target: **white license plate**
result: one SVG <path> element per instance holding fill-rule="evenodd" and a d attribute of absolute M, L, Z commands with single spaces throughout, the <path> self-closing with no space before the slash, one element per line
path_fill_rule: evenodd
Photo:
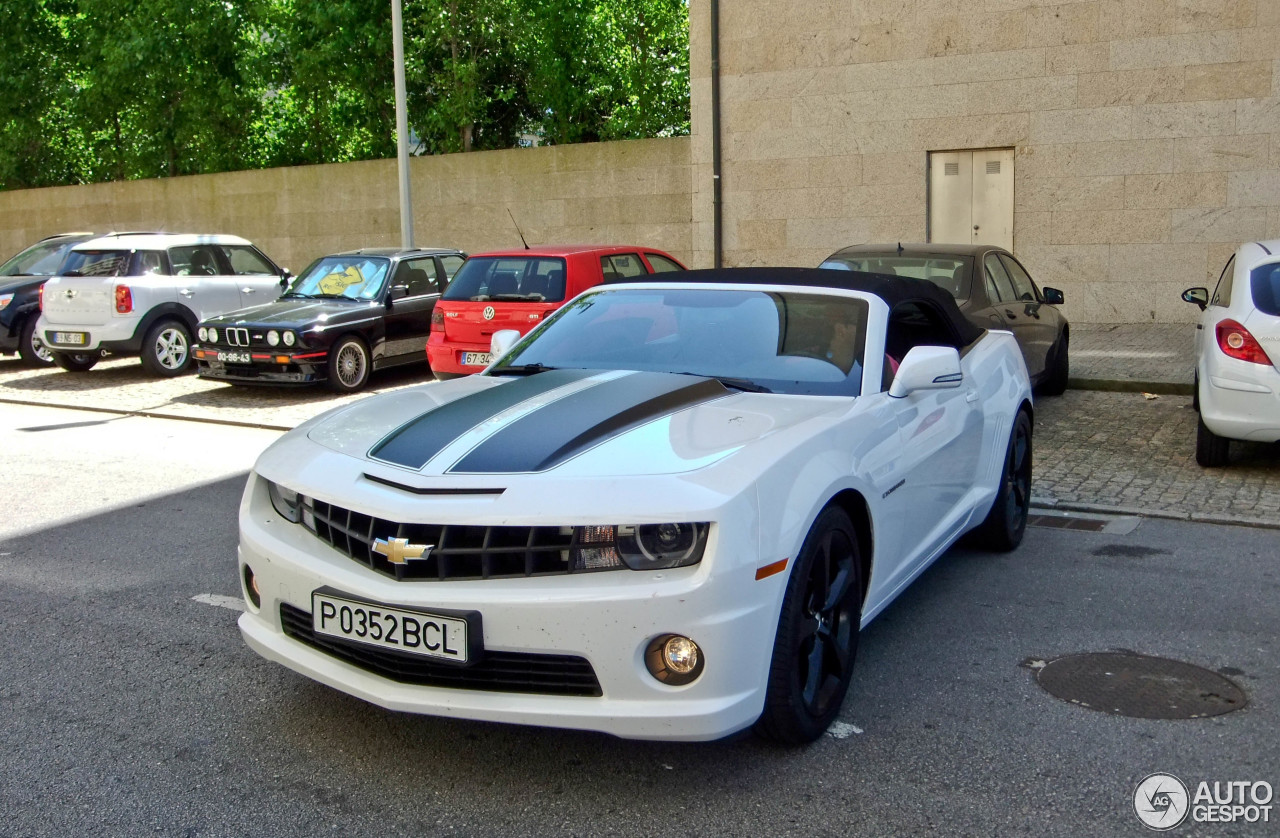
<path fill-rule="evenodd" d="M 315 632 L 377 647 L 465 664 L 469 657 L 467 620 L 426 612 L 412 611 L 313 592 L 312 601 L 313 628 Z"/>
<path fill-rule="evenodd" d="M 486 366 L 491 363 L 492 358 L 491 353 L 479 352 L 465 352 L 463 355 L 463 365 L 475 365 Z"/>
<path fill-rule="evenodd" d="M 217 360 L 226 363 L 237 363 L 246 364 L 251 363 L 251 353 L 247 351 L 242 352 L 230 351 L 219 351 L 217 354 Z"/>
<path fill-rule="evenodd" d="M 82 346 L 87 343 L 87 334 L 80 332 L 60 332 L 53 332 L 53 343 L 57 345 L 77 345 Z"/>

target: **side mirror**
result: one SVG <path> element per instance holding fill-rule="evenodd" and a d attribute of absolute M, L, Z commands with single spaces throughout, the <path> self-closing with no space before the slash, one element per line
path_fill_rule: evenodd
<path fill-rule="evenodd" d="M 288 289 L 290 276 L 287 271 L 286 271 L 279 281 L 279 285 L 282 293 Z"/>
<path fill-rule="evenodd" d="M 409 292 L 409 289 L 407 285 L 394 285 L 389 289 L 388 298 L 388 302 L 408 296 Z"/>
<path fill-rule="evenodd" d="M 1046 304 L 1055 305 L 1061 305 L 1065 301 L 1063 292 L 1055 288 L 1045 287 L 1041 289 Z"/>
<path fill-rule="evenodd" d="M 510 329 L 504 329 L 496 332 L 492 335 L 490 348 L 491 360 L 496 360 L 508 351 L 520 338 L 521 334 L 518 330 Z"/>
<path fill-rule="evenodd" d="M 902 398 L 916 391 L 958 388 L 963 380 L 963 376 L 958 349 L 945 346 L 917 346 L 910 350 L 900 364 L 888 392 L 892 398 Z"/>
<path fill-rule="evenodd" d="M 1181 296 L 1181 299 L 1186 302 L 1196 304 L 1202 312 L 1206 309 L 1209 299 L 1208 289 L 1202 287 L 1194 287 L 1184 291 Z"/>

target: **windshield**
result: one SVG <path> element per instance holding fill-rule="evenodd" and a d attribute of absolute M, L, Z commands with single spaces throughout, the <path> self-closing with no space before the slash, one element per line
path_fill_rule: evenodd
<path fill-rule="evenodd" d="M 911 277 L 930 281 L 959 300 L 967 300 L 970 295 L 969 280 L 973 258 L 965 256 L 876 254 L 853 253 L 833 257 L 819 267 Z"/>
<path fill-rule="evenodd" d="M 285 296 L 344 298 L 354 300 L 372 300 L 380 295 L 389 266 L 389 259 L 363 256 L 329 256 L 316 261 L 291 285 Z"/>
<path fill-rule="evenodd" d="M 22 251 L 0 266 L 0 276 L 18 276 L 22 275 L 43 276 L 51 276 L 57 273 L 68 249 L 85 240 L 82 238 L 72 238 L 38 243 Z"/>
<path fill-rule="evenodd" d="M 130 259 L 130 250 L 72 250 L 67 254 L 65 262 L 61 266 L 59 272 L 64 275 L 103 276 L 119 276 L 126 272 Z"/>
<path fill-rule="evenodd" d="M 1263 264 L 1253 269 L 1251 273 L 1251 290 L 1255 306 L 1263 313 L 1273 316 L 1280 316 L 1280 263 Z"/>
<path fill-rule="evenodd" d="M 557 302 L 565 299 L 565 259 L 553 257 L 473 257 L 462 265 L 442 296 L 443 300 L 538 302 Z"/>
<path fill-rule="evenodd" d="M 859 395 L 868 308 L 865 301 L 853 297 L 796 292 L 692 288 L 660 290 L 618 288 L 593 292 L 562 308 L 544 327 L 523 340 L 489 373 L 499 375 L 550 368 L 617 369 L 687 373 L 718 378 L 730 386 L 789 394 Z"/>

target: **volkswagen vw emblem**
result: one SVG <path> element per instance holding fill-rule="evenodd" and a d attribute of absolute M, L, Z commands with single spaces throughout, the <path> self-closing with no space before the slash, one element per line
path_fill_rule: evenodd
<path fill-rule="evenodd" d="M 486 306 L 483 311 L 483 318 L 487 321 L 492 320 L 495 315 L 495 309 L 491 306 Z"/>

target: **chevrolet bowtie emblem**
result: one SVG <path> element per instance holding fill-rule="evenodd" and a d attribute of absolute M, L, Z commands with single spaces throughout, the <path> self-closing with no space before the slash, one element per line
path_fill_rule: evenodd
<path fill-rule="evenodd" d="M 379 538 L 374 541 L 373 551 L 385 556 L 390 563 L 400 565 L 407 564 L 409 560 L 426 559 L 435 545 L 423 544 L 410 544 L 406 538 L 395 538 L 388 540 Z"/>

